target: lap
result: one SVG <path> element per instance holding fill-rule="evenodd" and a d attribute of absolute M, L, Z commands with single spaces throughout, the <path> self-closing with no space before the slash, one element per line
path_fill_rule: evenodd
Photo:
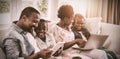
<path fill-rule="evenodd" d="M 64 51 L 62 54 L 62 58 L 65 59 L 72 59 L 72 57 L 81 57 L 83 59 L 93 59 L 85 55 L 81 54 L 80 55 L 80 51 L 71 49 L 71 50 Z"/>
<path fill-rule="evenodd" d="M 61 56 L 58 56 L 60 57 L 56 59 L 72 59 L 72 57 L 81 57 L 83 59 L 107 59 L 107 57 L 106 53 L 102 50 L 96 49 L 94 49 L 90 51 L 83 51 L 77 52 L 73 50 L 69 50 L 64 52 Z"/>
<path fill-rule="evenodd" d="M 94 59 L 107 59 L 107 55 L 106 55 L 105 51 L 97 49 L 94 49 L 90 51 L 83 51 L 79 54 L 83 54 L 88 56 Z"/>

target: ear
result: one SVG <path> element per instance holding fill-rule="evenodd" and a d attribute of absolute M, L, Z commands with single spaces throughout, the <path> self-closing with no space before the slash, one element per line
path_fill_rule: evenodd
<path fill-rule="evenodd" d="M 25 21 L 26 21 L 27 17 L 24 15 L 23 14 L 22 20 Z"/>

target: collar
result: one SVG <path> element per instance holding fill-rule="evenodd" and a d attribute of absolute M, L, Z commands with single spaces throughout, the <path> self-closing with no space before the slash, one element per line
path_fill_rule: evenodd
<path fill-rule="evenodd" d="M 24 31 L 17 25 L 16 26 L 17 21 L 14 21 L 16 22 L 12 22 L 14 23 L 12 24 L 15 29 L 18 33 L 22 34 L 22 33 L 26 35 L 28 33 Z"/>

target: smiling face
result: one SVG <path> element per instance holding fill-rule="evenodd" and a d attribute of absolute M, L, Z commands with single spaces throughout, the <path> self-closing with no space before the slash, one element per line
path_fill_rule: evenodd
<path fill-rule="evenodd" d="M 41 28 L 40 26 L 38 32 L 39 30 L 38 34 L 38 37 L 42 39 L 45 38 L 46 31 L 45 24 L 46 23 L 41 23 Z"/>
<path fill-rule="evenodd" d="M 39 24 L 38 22 L 38 27 L 35 28 L 35 31 L 38 37 L 42 39 L 45 39 L 46 37 L 46 33 L 48 29 L 47 28 L 48 24 L 45 20 L 41 19 L 40 20 Z"/>
<path fill-rule="evenodd" d="M 79 21 L 75 22 L 74 27 L 78 30 L 79 30 L 83 27 L 83 23 L 84 24 L 82 20 L 77 20 Z"/>
<path fill-rule="evenodd" d="M 83 28 L 84 21 L 84 17 L 82 15 L 78 14 L 76 14 L 74 19 L 73 26 L 76 30 L 81 30 L 82 26 Z"/>
<path fill-rule="evenodd" d="M 37 27 L 37 25 L 39 21 L 40 14 L 39 11 L 32 7 L 27 7 L 23 9 L 20 16 L 19 21 L 18 20 L 17 25 L 23 29 L 24 31 L 31 32 L 36 25 Z"/>
<path fill-rule="evenodd" d="M 32 13 L 31 16 L 28 17 L 24 16 L 24 21 L 23 22 L 24 26 L 24 30 L 27 31 L 33 30 L 31 29 L 35 27 L 36 27 L 38 23 L 39 19 L 39 14 L 35 13 Z"/>

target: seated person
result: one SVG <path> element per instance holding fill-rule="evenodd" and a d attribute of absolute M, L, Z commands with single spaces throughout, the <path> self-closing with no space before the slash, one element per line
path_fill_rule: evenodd
<path fill-rule="evenodd" d="M 37 42 L 38 48 L 41 49 L 48 48 L 52 48 L 55 44 L 56 43 L 54 38 L 51 34 L 47 32 L 48 28 L 47 30 L 47 24 L 48 26 L 47 22 L 50 22 L 43 19 L 40 19 L 40 22 L 38 23 L 38 27 L 35 28 L 35 32 L 36 34 L 35 38 Z"/>
<path fill-rule="evenodd" d="M 48 30 L 53 34 L 53 35 L 55 39 L 56 42 L 65 42 L 63 49 L 64 49 L 62 53 L 62 55 L 64 55 L 68 53 L 72 52 L 71 49 L 72 46 L 77 44 L 79 47 L 84 47 L 84 46 L 86 42 L 84 40 L 80 39 L 76 39 L 74 38 L 74 34 L 72 30 L 71 29 L 71 25 L 74 17 L 74 13 L 73 9 L 71 5 L 63 5 L 59 8 L 58 12 L 58 16 L 60 19 L 60 21 L 56 24 L 53 25 L 52 23 L 53 26 L 50 27 L 53 27 Z"/>
<path fill-rule="evenodd" d="M 38 22 L 39 20 L 38 21 L 40 14 L 35 8 L 31 7 L 27 7 L 24 9 L 23 10 L 20 17 L 18 21 L 13 22 L 13 24 L 11 26 L 9 33 L 8 32 L 5 38 L 4 38 L 2 47 L 4 51 L 7 58 L 8 59 L 35 59 L 42 58 L 44 59 L 49 58 L 52 52 L 52 51 L 48 49 L 44 49 L 40 50 L 36 53 L 34 53 L 35 49 L 33 47 L 28 41 L 29 41 L 26 35 L 26 34 L 32 30 L 32 28 L 34 28 Z"/>
<path fill-rule="evenodd" d="M 60 19 L 60 21 L 56 24 L 53 25 L 52 28 L 49 29 L 49 30 L 53 35 L 55 39 L 56 42 L 65 42 L 64 47 L 64 49 L 67 49 L 71 47 L 76 44 L 81 47 L 83 47 L 85 43 L 85 41 L 77 39 L 75 40 L 74 41 L 75 37 L 74 39 L 74 34 L 71 29 L 71 25 L 74 17 L 74 13 L 73 9 L 71 5 L 63 5 L 59 8 L 58 12 L 58 16 Z"/>
<path fill-rule="evenodd" d="M 72 30 L 75 36 L 75 39 L 79 39 L 77 38 L 81 39 L 85 40 L 85 41 L 89 39 L 90 35 L 90 32 L 83 26 L 84 22 L 84 17 L 80 14 L 75 14 L 74 20 L 72 24 Z"/>
<path fill-rule="evenodd" d="M 54 38 L 52 34 L 48 33 L 47 29 L 48 31 L 47 25 L 48 27 L 48 23 L 49 21 L 42 19 L 41 18 L 39 24 L 38 22 L 38 27 L 35 27 L 35 31 L 36 35 L 35 37 L 37 45 L 39 49 L 46 49 L 47 48 L 52 49 L 55 45 L 56 43 Z M 55 52 L 52 57 L 55 58 L 53 56 L 57 56 L 61 53 L 62 49 L 63 48 L 59 49 L 59 50 Z"/>
<path fill-rule="evenodd" d="M 87 42 L 87 40 L 88 40 L 90 36 L 90 32 L 88 32 L 88 30 L 84 27 L 83 26 L 84 22 L 84 18 L 81 14 L 77 13 L 79 14 L 75 14 L 74 21 L 72 25 L 73 25 L 72 28 L 73 33 L 74 31 L 75 38 L 81 38 L 85 41 Z M 102 50 L 98 49 L 94 49 L 92 50 L 86 51 L 82 51 L 82 53 L 91 57 L 91 58 L 98 59 L 107 59 L 106 53 Z M 88 52 L 89 52 L 89 53 L 88 54 Z M 102 56 L 102 57 L 101 58 L 101 56 Z"/>

